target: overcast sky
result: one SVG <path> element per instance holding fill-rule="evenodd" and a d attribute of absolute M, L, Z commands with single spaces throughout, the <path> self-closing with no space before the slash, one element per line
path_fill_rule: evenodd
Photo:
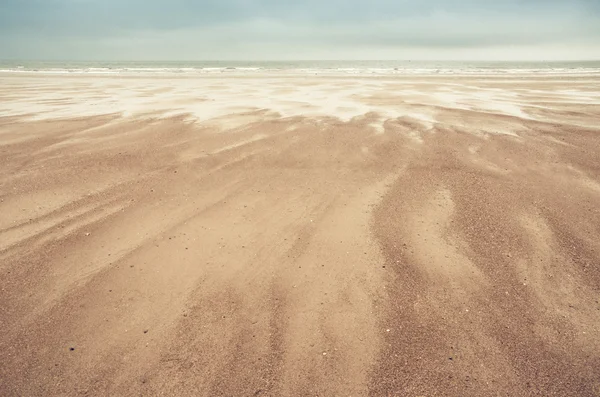
<path fill-rule="evenodd" d="M 316 59 L 538 60 L 600 59 L 600 0 L 283 0 L 0 0 L 0 59 L 69 60 L 271 60 Z"/>

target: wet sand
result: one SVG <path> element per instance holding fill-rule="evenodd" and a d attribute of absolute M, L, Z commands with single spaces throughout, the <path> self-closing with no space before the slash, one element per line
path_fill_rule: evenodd
<path fill-rule="evenodd" d="M 435 77 L 205 76 L 135 77 L 0 75 L 0 396 L 85 395 L 284 396 L 599 396 L 600 388 L 600 76 Z"/>

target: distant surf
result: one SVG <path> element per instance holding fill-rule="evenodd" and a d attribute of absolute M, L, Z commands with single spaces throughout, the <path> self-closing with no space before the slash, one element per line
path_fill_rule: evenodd
<path fill-rule="evenodd" d="M 354 74 L 367 75 L 416 75 L 420 74 L 465 75 L 540 74 L 600 74 L 600 61 L 564 62 L 507 62 L 407 61 L 241 61 L 147 62 L 105 62 L 101 61 L 79 62 L 57 61 L 0 61 L 0 72 L 9 73 L 81 74 L 96 74 L 100 75 L 123 74 L 182 74 L 265 73 L 272 72 L 296 74 L 335 74 L 350 75 Z"/>

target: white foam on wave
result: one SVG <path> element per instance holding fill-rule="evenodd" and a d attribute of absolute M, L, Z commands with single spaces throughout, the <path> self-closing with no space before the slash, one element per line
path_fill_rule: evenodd
<path fill-rule="evenodd" d="M 495 67 L 482 67 L 474 65 L 455 65 L 451 66 L 447 64 L 436 67 L 430 65 L 408 64 L 394 66 L 388 65 L 377 66 L 371 65 L 342 65 L 331 66 L 326 63 L 311 65 L 287 63 L 281 64 L 267 62 L 258 66 L 252 64 L 244 65 L 234 64 L 234 66 L 218 65 L 200 65 L 192 66 L 184 64 L 180 66 L 135 66 L 120 64 L 116 64 L 110 67 L 88 66 L 39 65 L 26 67 L 19 65 L 12 67 L 1 66 L 0 73 L 60 74 L 102 74 L 106 73 L 132 75 L 209 74 L 231 73 L 236 74 L 255 74 L 263 72 L 291 75 L 367 75 L 384 76 L 407 75 L 437 75 L 502 76 L 529 75 L 533 76 L 546 75 L 600 75 L 600 69 L 597 64 L 577 67 L 551 67 L 544 65 L 536 67 L 512 66 L 508 64 Z"/>

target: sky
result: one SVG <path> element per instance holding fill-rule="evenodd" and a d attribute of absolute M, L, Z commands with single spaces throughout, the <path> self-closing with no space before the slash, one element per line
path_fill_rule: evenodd
<path fill-rule="evenodd" d="M 600 60 L 600 0 L 292 0 L 0 0 L 0 59 L 31 60 L 257 60 L 482 60 Z"/>

